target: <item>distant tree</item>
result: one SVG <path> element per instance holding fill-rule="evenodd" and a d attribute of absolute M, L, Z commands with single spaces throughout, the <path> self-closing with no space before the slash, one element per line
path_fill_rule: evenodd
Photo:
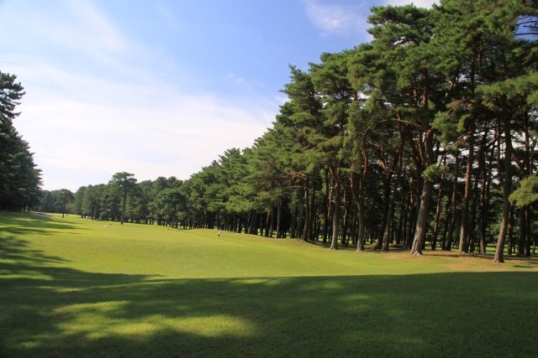
<path fill-rule="evenodd" d="M 40 196 L 39 211 L 44 212 L 54 212 L 54 204 L 55 200 L 53 195 L 51 191 L 45 190 L 44 190 L 40 192 Z"/>
<path fill-rule="evenodd" d="M 125 214 L 128 194 L 130 194 L 134 189 L 136 185 L 137 180 L 132 173 L 124 172 L 119 172 L 114 175 L 109 183 L 113 188 L 118 190 L 122 196 L 122 205 L 120 223 L 123 224 L 125 219 Z"/>
<path fill-rule="evenodd" d="M 40 199 L 38 209 L 43 212 L 58 213 L 62 213 L 63 217 L 67 213 L 72 212 L 74 205 L 71 208 L 70 206 L 74 201 L 77 196 L 67 189 L 62 189 L 60 190 L 54 190 L 52 191 L 44 190 L 40 192 Z"/>
<path fill-rule="evenodd" d="M 269 222 L 266 226 L 266 236 L 272 236 L 273 226 L 273 220 L 271 220 L 274 212 L 276 209 L 276 218 L 275 229 L 277 238 L 285 237 L 285 228 L 283 224 L 283 217 L 284 205 L 289 199 L 289 190 L 290 182 L 288 173 L 289 163 L 291 143 L 285 140 L 281 132 L 275 129 L 271 129 L 265 133 L 263 137 L 257 139 L 253 149 L 253 155 L 250 161 L 251 167 L 251 173 L 248 179 L 252 186 L 255 193 L 255 199 L 259 210 L 266 214 L 266 223 Z"/>
<path fill-rule="evenodd" d="M 151 216 L 150 205 L 152 198 L 152 181 L 146 180 L 137 184 L 137 189 L 133 196 L 133 199 L 131 200 L 130 211 L 134 221 L 138 223 L 145 223 L 147 224 L 151 222 Z"/>
<path fill-rule="evenodd" d="M 180 210 L 184 210 L 185 204 L 185 198 L 181 192 L 180 187 L 174 188 L 168 188 L 160 191 L 155 200 L 165 211 L 166 215 L 165 219 L 167 224 L 173 227 L 177 228 L 179 224 L 178 219 L 178 213 Z"/>
<path fill-rule="evenodd" d="M 74 206 L 74 212 L 78 214 L 81 214 L 82 208 L 82 201 L 84 194 L 85 191 L 87 187 L 83 186 L 81 187 L 79 187 L 73 196 Z"/>
<path fill-rule="evenodd" d="M 74 195 L 74 202 L 75 212 L 83 217 L 87 217 L 95 219 L 101 218 L 102 207 L 101 203 L 102 201 L 101 199 L 105 197 L 106 186 L 103 184 L 98 185 L 88 185 L 88 186 L 79 188 Z"/>
<path fill-rule="evenodd" d="M 65 217 L 66 211 L 66 207 L 67 203 L 72 203 L 74 199 L 74 195 L 70 190 L 66 189 L 62 189 L 60 190 L 61 200 L 61 209 L 62 217 Z"/>
<path fill-rule="evenodd" d="M 192 175 L 188 181 L 189 185 L 182 187 L 181 191 L 188 201 L 189 205 L 191 223 L 193 227 L 202 227 L 213 228 L 216 222 L 220 222 L 219 214 L 223 211 L 227 199 L 227 195 L 221 176 L 222 167 L 217 161 L 213 161 L 208 167 L 203 167 L 201 171 Z"/>

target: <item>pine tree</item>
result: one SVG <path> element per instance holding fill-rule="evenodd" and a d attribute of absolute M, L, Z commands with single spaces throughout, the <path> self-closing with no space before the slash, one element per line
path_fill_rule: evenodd
<path fill-rule="evenodd" d="M 20 83 L 16 82 L 16 76 L 0 72 L 0 209 L 7 210 L 17 210 L 28 209 L 39 203 L 39 197 L 41 181 L 41 171 L 36 166 L 28 143 L 21 138 L 13 124 L 13 120 L 20 114 L 14 111 L 24 94 L 24 89 Z"/>

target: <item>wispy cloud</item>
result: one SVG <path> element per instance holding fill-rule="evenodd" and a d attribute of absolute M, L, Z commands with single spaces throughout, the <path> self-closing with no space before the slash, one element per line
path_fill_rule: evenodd
<path fill-rule="evenodd" d="M 201 95 L 188 91 L 175 83 L 176 73 L 166 76 L 171 60 L 162 53 L 153 58 L 151 52 L 121 32 L 92 1 L 77 2 L 66 1 L 47 16 L 27 7 L 16 10 L 4 7 L 0 24 L 0 34 L 10 31 L 10 22 L 3 19 L 25 19 L 21 11 L 27 12 L 29 22 L 10 44 L 10 55 L 0 51 L 1 70 L 16 74 L 27 92 L 18 110 L 23 112 L 16 122 L 17 129 L 30 144 L 36 162 L 43 171 L 45 189 L 69 188 L 75 191 L 79 186 L 107 182 L 116 171 L 133 172 L 139 180 L 154 179 L 158 176 L 174 176 L 184 179 L 208 165 L 227 149 L 248 147 L 269 127 L 278 109 L 279 98 L 264 100 L 251 96 L 232 98 L 208 91 Z M 251 85 L 244 79 L 233 74 L 230 79 L 237 84 Z M 25 44 L 36 43 L 34 48 L 26 48 Z M 22 28 L 12 21 L 13 28 Z"/>
<path fill-rule="evenodd" d="M 303 0 L 307 15 L 316 28 L 320 30 L 323 35 L 339 35 L 364 34 L 364 29 L 366 25 L 366 18 L 368 11 L 359 5 L 355 6 L 335 4 L 324 4 L 316 0 Z"/>
<path fill-rule="evenodd" d="M 356 5 L 339 4 L 331 3 L 323 3 L 322 0 L 302 0 L 307 16 L 316 28 L 320 30 L 323 36 L 335 35 L 340 36 L 357 35 L 363 37 L 363 40 L 369 39 L 367 32 L 368 25 L 367 20 L 370 13 L 370 5 L 365 1 L 357 1 Z M 430 8 L 434 3 L 438 4 L 440 0 L 384 0 L 384 5 L 400 6 L 410 4 L 412 1 L 416 6 L 421 7 Z"/>
<path fill-rule="evenodd" d="M 113 23 L 104 13 L 89 0 L 76 1 L 78 2 L 66 1 L 65 4 L 73 16 L 72 20 L 77 22 L 77 26 L 69 26 L 69 32 L 63 32 L 60 38 L 69 40 L 71 46 L 79 45 L 84 48 L 90 48 L 93 52 L 97 47 L 110 53 L 119 53 L 127 49 L 127 41 Z M 74 32 L 73 33 L 73 29 L 78 29 Z"/>
<path fill-rule="evenodd" d="M 82 57 L 107 65 L 117 56 L 132 52 L 137 48 L 126 39 L 108 18 L 90 0 L 83 0 L 75 2 L 66 0 L 48 4 L 47 13 L 40 11 L 38 7 L 30 4 L 24 4 L 17 6 L 9 2 L 0 8 L 2 12 L 2 30 L 6 29 L 0 39 L 11 47 L 17 49 L 20 53 L 33 54 L 39 53 L 48 61 L 61 57 L 61 62 L 75 67 Z M 10 33 L 9 28 L 18 30 L 16 34 Z M 26 41 L 30 41 L 33 45 L 28 48 Z M 21 21 L 25 25 L 21 27 Z"/>
<path fill-rule="evenodd" d="M 234 73 L 228 73 L 226 77 L 226 81 L 231 84 L 240 88 L 248 92 L 253 92 L 258 88 L 265 86 L 262 82 L 251 80 Z"/>
<path fill-rule="evenodd" d="M 175 33 L 182 33 L 185 31 L 181 25 L 173 15 L 173 13 L 168 5 L 167 5 L 161 1 L 155 1 L 153 2 L 155 9 L 155 11 L 160 18 L 166 25 L 169 30 Z"/>
<path fill-rule="evenodd" d="M 16 125 L 30 143 L 38 164 L 43 169 L 46 187 L 75 187 L 107 181 L 114 172 L 126 170 L 135 173 L 139 179 L 152 179 L 158 176 L 175 176 L 185 179 L 213 161 L 227 149 L 234 147 L 244 148 L 252 145 L 255 138 L 261 136 L 270 125 L 278 108 L 278 98 L 273 102 L 221 99 L 213 95 L 195 96 L 177 91 L 172 87 L 161 84 L 140 85 L 120 83 L 73 74 L 56 68 L 44 68 L 40 74 L 46 74 L 58 90 L 51 90 L 49 86 L 31 85 L 31 89 L 20 108 L 23 112 Z M 35 69 L 18 68 L 22 78 L 30 78 Z M 70 174 L 63 178 L 51 177 L 47 173 L 59 171 Z M 85 172 L 85 181 L 81 182 L 72 177 Z"/>

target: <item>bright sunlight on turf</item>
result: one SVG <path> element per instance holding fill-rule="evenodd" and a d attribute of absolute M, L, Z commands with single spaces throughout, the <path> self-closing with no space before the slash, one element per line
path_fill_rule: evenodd
<path fill-rule="evenodd" d="M 538 356 L 538 350 L 534 338 L 538 323 L 536 317 L 538 260 L 532 259 L 509 259 L 505 265 L 494 265 L 489 257 L 459 256 L 445 251 L 414 258 L 406 251 L 357 253 L 353 250 L 330 251 L 320 246 L 289 239 L 278 240 L 225 232 L 221 239 L 214 230 L 183 231 L 155 226 L 114 223 L 67 217 L 0 213 L 0 357 L 7 357 L 119 357 L 202 357 L 273 356 L 284 357 L 403 356 L 407 357 L 502 356 L 527 357 Z"/>

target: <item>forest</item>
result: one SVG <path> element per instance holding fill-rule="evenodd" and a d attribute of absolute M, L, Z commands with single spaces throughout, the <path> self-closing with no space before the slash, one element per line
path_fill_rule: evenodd
<path fill-rule="evenodd" d="M 295 238 L 323 243 L 331 248 L 350 247 L 362 252 L 367 247 L 385 251 L 398 247 L 420 256 L 425 249 L 485 253 L 488 247 L 495 249 L 494 262 L 504 262 L 504 255 L 529 256 L 535 254 L 537 223 L 538 180 L 537 176 L 538 58 L 538 2 L 534 0 L 444 0 L 430 9 L 418 8 L 412 5 L 373 7 L 369 19 L 371 41 L 338 53 L 324 53 L 305 70 L 290 65 L 290 81 L 281 89 L 287 98 L 270 128 L 247 149 L 231 148 L 185 181 L 172 177 L 138 182 L 134 173 L 118 172 L 106 183 L 81 187 L 74 194 L 64 190 L 42 193 L 39 210 L 61 212 L 71 200 L 69 211 L 88 218 L 186 228 L 214 228 L 278 238 Z M 36 204 L 21 197 L 18 208 Z M 13 205 L 2 196 L 2 207 Z M 19 140 L 19 153 L 24 147 L 24 142 Z M 1 176 L 0 183 L 10 182 Z"/>

